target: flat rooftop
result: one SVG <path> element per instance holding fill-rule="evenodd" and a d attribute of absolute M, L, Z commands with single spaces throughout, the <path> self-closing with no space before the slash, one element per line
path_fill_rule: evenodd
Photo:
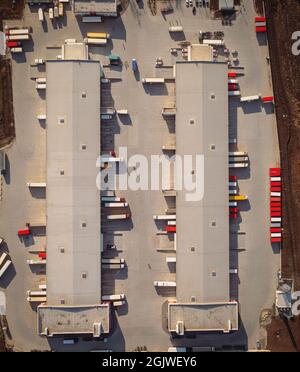
<path fill-rule="evenodd" d="M 62 59 L 67 60 L 88 60 L 88 48 L 87 44 L 83 43 L 66 43 L 62 45 Z"/>
<path fill-rule="evenodd" d="M 191 61 L 213 61 L 213 48 L 209 45 L 197 44 L 193 44 L 188 47 L 188 60 Z"/>
<path fill-rule="evenodd" d="M 192 201 L 188 200 L 186 191 L 178 191 L 176 201 L 176 230 L 177 248 L 176 279 L 177 287 L 176 291 L 177 303 L 227 303 L 229 299 L 229 225 L 228 210 L 229 206 L 228 187 L 229 170 L 228 165 L 228 68 L 226 63 L 200 62 L 176 62 L 176 154 L 182 157 L 186 155 L 192 155 L 194 160 L 197 155 L 204 155 L 204 172 L 200 177 L 199 183 L 203 182 L 204 190 L 203 197 L 199 200 Z"/>
<path fill-rule="evenodd" d="M 193 304 L 168 303 L 168 328 L 170 332 L 176 332 L 176 327 L 179 322 L 183 322 L 185 331 L 211 331 L 229 333 L 227 332 L 238 330 L 238 304 L 234 301 L 229 303 L 201 304 L 197 303 Z"/>
<path fill-rule="evenodd" d="M 47 138 L 47 196 L 46 200 L 47 218 L 47 305 L 79 306 L 101 303 L 101 267 L 100 244 L 100 192 L 96 186 L 96 179 L 99 169 L 96 168 L 96 161 L 100 153 L 100 65 L 98 61 L 77 61 L 58 60 L 46 62 L 46 70 L 47 87 L 46 92 Z"/>
<path fill-rule="evenodd" d="M 40 305 L 38 308 L 38 331 L 40 335 L 50 336 L 72 334 L 92 334 L 97 337 L 94 333 L 94 325 L 99 324 L 101 334 L 109 332 L 110 325 L 109 324 L 109 313 L 110 309 L 108 304 L 96 304 L 91 306 L 74 307 L 54 306 L 50 306 Z"/>
<path fill-rule="evenodd" d="M 101 15 L 117 15 L 117 1 L 115 0 L 74 0 L 74 10 L 75 14 L 86 14 L 95 13 Z"/>

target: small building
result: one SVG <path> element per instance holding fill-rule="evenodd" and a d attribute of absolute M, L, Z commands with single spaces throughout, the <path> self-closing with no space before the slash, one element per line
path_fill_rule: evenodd
<path fill-rule="evenodd" d="M 213 61 L 213 47 L 209 45 L 197 44 L 193 44 L 189 46 L 188 47 L 188 61 Z"/>
<path fill-rule="evenodd" d="M 95 16 L 117 16 L 117 1 L 115 0 L 74 0 L 74 11 L 75 15 L 84 16 L 92 15 Z"/>
<path fill-rule="evenodd" d="M 234 10 L 234 0 L 219 0 L 219 8 L 221 11 Z"/>

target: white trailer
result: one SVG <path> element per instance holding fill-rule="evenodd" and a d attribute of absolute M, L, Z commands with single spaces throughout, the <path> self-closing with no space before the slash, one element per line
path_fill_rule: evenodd
<path fill-rule="evenodd" d="M 38 12 L 39 21 L 43 22 L 44 20 L 44 13 L 42 8 L 40 8 L 39 7 Z"/>
<path fill-rule="evenodd" d="M 119 109 L 118 111 L 117 109 L 117 114 L 120 115 L 128 115 L 128 109 Z"/>
<path fill-rule="evenodd" d="M 36 183 L 32 182 L 28 182 L 27 185 L 30 188 L 45 188 L 46 186 L 46 182 L 42 182 Z"/>
<path fill-rule="evenodd" d="M 271 223 L 270 227 L 273 228 L 281 228 L 281 223 Z"/>
<path fill-rule="evenodd" d="M 25 40 L 29 40 L 29 34 L 17 34 L 15 35 L 7 35 L 7 37 L 6 37 L 8 41 L 14 41 Z"/>
<path fill-rule="evenodd" d="M 250 165 L 247 163 L 230 163 L 229 166 L 229 168 L 246 168 Z"/>
<path fill-rule="evenodd" d="M 7 260 L 0 270 L 0 278 L 2 277 L 8 268 L 11 264 L 12 262 L 9 260 Z"/>
<path fill-rule="evenodd" d="M 174 144 L 167 144 L 169 145 L 164 145 L 162 146 L 162 150 L 171 151 L 175 151 L 176 149 L 176 145 Z"/>
<path fill-rule="evenodd" d="M 30 259 L 32 260 L 27 260 L 27 264 L 30 265 L 46 265 L 46 259 L 42 259 L 36 260 Z"/>
<path fill-rule="evenodd" d="M 176 215 L 154 215 L 153 218 L 155 220 L 176 220 Z"/>
<path fill-rule="evenodd" d="M 101 163 L 118 162 L 122 162 L 125 160 L 121 157 L 115 157 L 107 155 L 101 155 Z"/>
<path fill-rule="evenodd" d="M 203 42 L 204 45 L 209 45 L 220 46 L 224 46 L 225 44 L 226 43 L 222 40 L 218 39 L 204 39 Z"/>
<path fill-rule="evenodd" d="M 4 252 L 0 257 L 0 268 L 1 266 L 5 260 L 8 255 L 6 255 L 8 254 Z"/>
<path fill-rule="evenodd" d="M 249 160 L 248 156 L 239 156 L 231 157 L 230 155 L 229 160 L 229 162 L 232 163 L 244 163 L 249 161 Z"/>
<path fill-rule="evenodd" d="M 45 291 L 47 287 L 47 285 L 45 284 L 39 284 L 39 286 L 38 286 L 40 290 L 44 290 Z"/>
<path fill-rule="evenodd" d="M 46 83 L 46 77 L 38 77 L 40 78 L 36 78 L 36 82 L 39 83 Z"/>
<path fill-rule="evenodd" d="M 183 26 L 171 26 L 170 25 L 169 30 L 170 33 L 175 32 L 183 32 Z"/>
<path fill-rule="evenodd" d="M 271 223 L 281 223 L 281 217 L 271 217 Z"/>
<path fill-rule="evenodd" d="M 166 257 L 166 263 L 176 263 L 176 257 Z"/>
<path fill-rule="evenodd" d="M 38 120 L 46 120 L 46 114 L 38 114 L 37 117 Z"/>
<path fill-rule="evenodd" d="M 39 291 L 29 290 L 27 292 L 27 296 L 30 297 L 35 297 L 46 296 L 46 291 L 41 291 L 43 290 Z"/>
<path fill-rule="evenodd" d="M 238 84 L 238 80 L 236 79 L 229 79 L 228 82 L 230 84 Z"/>
<path fill-rule="evenodd" d="M 34 60 L 34 64 L 37 65 L 41 65 L 45 64 L 45 60 L 41 58 L 37 58 Z"/>
<path fill-rule="evenodd" d="M 237 182 L 229 182 L 229 187 L 237 187 Z"/>
<path fill-rule="evenodd" d="M 229 152 L 229 156 L 231 157 L 242 156 L 246 156 L 248 155 L 247 152 L 241 151 L 237 151 L 235 152 Z"/>
<path fill-rule="evenodd" d="M 271 197 L 281 197 L 281 193 L 279 192 L 271 192 Z"/>
<path fill-rule="evenodd" d="M 260 100 L 261 96 L 262 95 L 252 95 L 254 96 L 249 96 L 241 97 L 240 100 L 242 102 L 249 102 L 253 101 Z"/>
<path fill-rule="evenodd" d="M 241 94 L 241 92 L 237 90 L 235 91 L 228 91 L 228 95 L 231 96 L 240 96 Z"/>
<path fill-rule="evenodd" d="M 230 201 L 229 203 L 229 207 L 237 207 L 238 205 L 239 204 L 235 201 Z"/>
<path fill-rule="evenodd" d="M 282 234 L 280 233 L 271 233 L 271 237 L 274 238 L 278 238 L 282 237 Z"/>
<path fill-rule="evenodd" d="M 102 20 L 101 16 L 83 16 L 82 18 L 82 22 L 85 23 L 98 23 L 102 22 Z"/>
<path fill-rule="evenodd" d="M 123 301 L 117 301 L 113 302 L 113 306 L 116 307 L 122 306 L 125 305 L 126 301 L 122 300 Z"/>
<path fill-rule="evenodd" d="M 39 90 L 45 90 L 46 88 L 46 84 L 44 83 L 37 83 L 36 85 L 36 89 Z"/>
<path fill-rule="evenodd" d="M 229 191 L 229 195 L 237 195 L 238 194 L 237 190 L 231 189 Z"/>
<path fill-rule="evenodd" d="M 165 79 L 163 78 L 143 78 L 142 81 L 142 83 L 147 84 L 161 84 L 165 83 Z"/>
<path fill-rule="evenodd" d="M 10 48 L 11 53 L 22 53 L 23 52 L 23 48 L 21 47 L 12 47 L 14 48 Z"/>
<path fill-rule="evenodd" d="M 125 259 L 121 258 L 102 258 L 101 260 L 102 264 L 123 264 L 125 263 Z"/>
<path fill-rule="evenodd" d="M 154 286 L 157 287 L 176 287 L 176 282 L 174 281 L 154 281 Z"/>
<path fill-rule="evenodd" d="M 270 181 L 271 179 L 271 182 L 281 182 L 281 177 L 271 177 Z"/>
<path fill-rule="evenodd" d="M 27 297 L 27 301 L 31 303 L 40 303 L 45 302 L 47 301 L 47 297 L 45 296 L 37 296 L 35 297 Z"/>
<path fill-rule="evenodd" d="M 120 203 L 106 203 L 105 202 L 104 207 L 109 208 L 121 208 L 128 207 L 128 203 L 126 202 L 122 202 Z"/>
<path fill-rule="evenodd" d="M 28 36 L 29 32 L 29 29 L 28 28 L 24 28 L 22 29 L 10 29 L 6 32 L 9 36 L 12 35 L 23 35 L 27 34 Z"/>
<path fill-rule="evenodd" d="M 100 298 L 102 298 L 102 301 L 113 301 L 124 300 L 125 298 L 125 294 L 115 294 L 113 295 L 104 295 Z"/>
<path fill-rule="evenodd" d="M 107 39 L 105 38 L 106 39 L 102 38 L 104 39 L 98 38 L 86 38 L 85 37 L 84 42 L 88 44 L 92 44 L 104 46 L 107 44 Z"/>
<path fill-rule="evenodd" d="M 130 213 L 125 213 L 127 214 L 120 214 L 112 215 L 108 215 L 107 218 L 109 220 L 119 220 L 128 219 L 132 216 L 131 215 Z"/>
<path fill-rule="evenodd" d="M 170 226 L 176 226 L 176 221 L 167 221 L 167 225 Z"/>
<path fill-rule="evenodd" d="M 230 269 L 229 272 L 231 274 L 238 274 L 238 269 Z"/>
<path fill-rule="evenodd" d="M 112 270 L 110 269 L 116 270 L 116 269 L 120 270 L 118 269 L 123 269 L 125 268 L 125 264 L 103 264 L 102 267 L 104 269 L 108 269 Z"/>
<path fill-rule="evenodd" d="M 102 198 L 101 196 L 101 201 L 104 202 L 125 202 L 125 198 L 121 197 L 117 197 L 111 196 L 113 197 L 107 196 L 103 196 Z"/>

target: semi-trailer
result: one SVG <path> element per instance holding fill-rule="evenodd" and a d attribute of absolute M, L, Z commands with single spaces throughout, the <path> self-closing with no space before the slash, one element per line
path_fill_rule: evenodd
<path fill-rule="evenodd" d="M 83 16 L 82 18 L 82 22 L 85 23 L 101 23 L 102 21 L 102 20 L 101 16 Z"/>
<path fill-rule="evenodd" d="M 176 215 L 154 215 L 153 218 L 155 220 L 176 220 Z"/>
<path fill-rule="evenodd" d="M 5 260 L 6 258 L 7 257 L 8 257 L 7 253 L 4 252 L 0 257 L 0 268 L 1 266 Z"/>
<path fill-rule="evenodd" d="M 16 35 L 9 35 L 5 38 L 7 38 L 7 40 L 12 41 L 25 40 L 29 40 L 29 34 L 18 34 Z"/>
<path fill-rule="evenodd" d="M 27 292 L 27 296 L 29 297 L 33 297 L 46 296 L 46 291 L 40 290 L 41 291 L 28 290 Z"/>
<path fill-rule="evenodd" d="M 246 195 L 235 195 L 237 196 L 232 195 L 234 196 L 229 196 L 229 200 L 232 201 L 244 201 L 248 200 L 248 196 Z"/>
<path fill-rule="evenodd" d="M 85 43 L 90 44 L 100 45 L 105 46 L 107 43 L 107 39 L 93 38 L 85 38 L 84 41 Z"/>
<path fill-rule="evenodd" d="M 109 202 L 104 204 L 104 207 L 109 208 L 121 208 L 128 207 L 128 203 L 126 202 Z"/>
<path fill-rule="evenodd" d="M 156 84 L 161 84 L 165 83 L 165 79 L 163 78 L 143 78 L 142 81 L 142 83 L 146 84 L 150 83 L 148 84 L 153 84 L 158 83 Z"/>
<path fill-rule="evenodd" d="M 23 48 L 21 47 L 14 47 L 10 49 L 10 52 L 13 53 L 22 53 L 23 52 Z"/>
<path fill-rule="evenodd" d="M 125 198 L 121 197 L 115 197 L 103 196 L 102 198 L 101 196 L 101 201 L 104 202 L 125 202 Z"/>
<path fill-rule="evenodd" d="M 101 297 L 102 301 L 113 301 L 124 300 L 125 298 L 125 294 L 116 294 L 112 295 L 104 295 Z"/>
<path fill-rule="evenodd" d="M 183 32 L 183 26 L 171 26 L 170 25 L 169 30 L 170 33 L 175 32 Z"/>
<path fill-rule="evenodd" d="M 101 260 L 102 264 L 123 264 L 125 263 L 125 259 L 121 258 L 102 258 Z"/>
<path fill-rule="evenodd" d="M 27 301 L 33 303 L 40 303 L 45 302 L 47 301 L 47 297 L 45 296 L 34 296 L 32 297 L 27 297 Z"/>
<path fill-rule="evenodd" d="M 176 287 L 176 282 L 174 281 L 154 281 L 154 286 L 157 287 Z"/>
<path fill-rule="evenodd" d="M 131 215 L 130 213 L 126 213 L 124 214 L 108 215 L 107 218 L 109 220 L 117 220 L 128 219 L 132 216 Z"/>
<path fill-rule="evenodd" d="M 87 34 L 87 38 L 104 39 L 108 39 L 110 38 L 110 34 L 109 33 L 93 32 L 88 32 Z"/>
<path fill-rule="evenodd" d="M 262 97 L 259 95 L 252 95 L 254 96 L 249 96 L 241 97 L 240 100 L 242 102 L 249 102 L 258 100 Z"/>
<path fill-rule="evenodd" d="M 27 182 L 27 186 L 30 188 L 45 188 L 46 186 L 46 182 L 38 182 L 40 183 L 34 182 Z"/>
<path fill-rule="evenodd" d="M 123 269 L 125 268 L 125 264 L 102 264 L 102 269 L 115 270 Z"/>
<path fill-rule="evenodd" d="M 23 35 L 27 34 L 28 36 L 29 32 L 29 29 L 28 28 L 24 28 L 22 29 L 9 29 L 4 33 L 8 36 L 17 35 Z"/>

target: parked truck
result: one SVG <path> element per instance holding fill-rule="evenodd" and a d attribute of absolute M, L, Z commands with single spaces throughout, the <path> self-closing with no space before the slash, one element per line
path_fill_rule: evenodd
<path fill-rule="evenodd" d="M 0 280 L 1 278 L 4 274 L 8 268 L 11 264 L 12 263 L 11 260 L 7 260 L 4 264 L 0 270 Z"/>
<path fill-rule="evenodd" d="M 108 215 L 107 218 L 109 220 L 119 220 L 128 219 L 132 216 L 131 215 L 130 213 L 124 213 L 126 214 L 122 214 Z"/>

